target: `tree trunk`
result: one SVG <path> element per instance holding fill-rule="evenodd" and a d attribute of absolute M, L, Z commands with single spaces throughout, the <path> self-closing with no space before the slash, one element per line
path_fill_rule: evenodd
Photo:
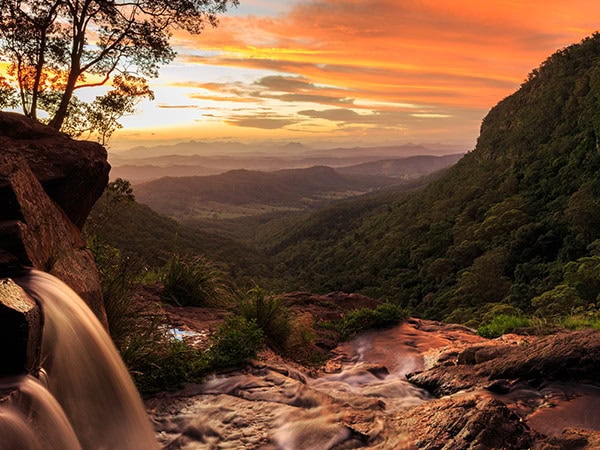
<path fill-rule="evenodd" d="M 49 121 L 49 126 L 59 131 L 68 113 L 68 107 L 73 94 L 78 77 L 79 76 L 78 71 L 72 70 L 71 71 L 67 80 L 67 83 L 58 108 L 53 118 Z"/>

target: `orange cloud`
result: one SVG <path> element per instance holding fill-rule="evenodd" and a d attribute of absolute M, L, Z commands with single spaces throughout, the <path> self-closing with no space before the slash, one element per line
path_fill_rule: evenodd
<path fill-rule="evenodd" d="M 174 38 L 179 54 L 177 62 L 190 82 L 177 77 L 167 85 L 180 93 L 162 100 L 162 107 L 182 108 L 199 99 L 198 109 L 214 109 L 214 114 L 208 115 L 203 133 L 228 132 L 236 136 L 297 136 L 302 133 L 327 133 L 327 137 L 363 135 L 375 139 L 451 139 L 474 143 L 482 117 L 490 107 L 515 90 L 531 70 L 557 49 L 578 41 L 596 30 L 600 3 L 589 0 L 535 0 L 519 2 L 503 0 L 442 2 L 431 0 L 295 0 L 281 3 L 274 14 L 268 15 L 273 0 L 251 0 L 240 8 L 247 12 L 256 8 L 256 16 L 236 14 L 223 16 L 217 30 L 207 29 L 199 37 L 176 32 Z M 200 76 L 217 73 L 209 82 L 197 82 Z M 234 104 L 243 104 L 244 108 L 236 109 Z M 199 121 L 194 129 L 204 126 Z"/>
<path fill-rule="evenodd" d="M 204 35 L 190 46 L 219 52 L 219 56 L 183 55 L 185 61 L 249 68 L 268 69 L 304 77 L 314 83 L 323 83 L 356 92 L 356 97 L 436 104 L 487 108 L 515 88 L 526 76 L 529 70 L 558 47 L 577 41 L 594 30 L 593 18 L 600 9 L 596 2 L 586 1 L 566 4 L 561 0 L 522 2 L 476 2 L 460 0 L 444 4 L 436 1 L 348 0 L 315 0 L 298 3 L 285 17 L 224 17 L 219 30 Z"/>

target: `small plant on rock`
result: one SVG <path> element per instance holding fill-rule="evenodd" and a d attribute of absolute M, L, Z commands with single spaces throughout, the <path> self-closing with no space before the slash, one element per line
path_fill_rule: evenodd
<path fill-rule="evenodd" d="M 407 313 L 403 308 L 391 303 L 384 303 L 373 309 L 365 308 L 354 310 L 345 315 L 343 319 L 339 322 L 337 327 L 340 334 L 341 339 L 346 340 L 350 339 L 362 331 L 375 328 L 383 328 L 393 326 L 401 322 L 407 317 Z"/>
<path fill-rule="evenodd" d="M 249 291 L 245 297 L 240 300 L 239 305 L 240 314 L 249 321 L 254 321 L 257 325 L 264 333 L 267 343 L 270 347 L 280 351 L 285 349 L 291 332 L 291 317 L 289 311 L 283 304 L 283 300 L 279 297 L 266 294 L 265 290 L 258 287 L 255 287 Z"/>
<path fill-rule="evenodd" d="M 207 359 L 208 363 L 211 368 L 223 368 L 237 365 L 249 359 L 254 357 L 264 344 L 264 335 L 262 330 L 254 320 L 249 320 L 240 316 L 231 316 L 220 326 L 212 339 L 212 344 L 207 353 Z"/>
<path fill-rule="evenodd" d="M 477 333 L 481 336 L 487 338 L 495 338 L 507 333 L 511 332 L 518 328 L 525 328 L 531 326 L 531 322 L 528 318 L 518 315 L 501 314 L 496 316 L 487 324 L 481 326 L 477 329 Z"/>

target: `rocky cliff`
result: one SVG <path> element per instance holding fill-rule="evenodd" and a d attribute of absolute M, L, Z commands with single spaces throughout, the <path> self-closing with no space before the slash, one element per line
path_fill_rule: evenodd
<path fill-rule="evenodd" d="M 81 296 L 106 326 L 106 319 L 98 273 L 91 254 L 86 248 L 80 231 L 90 210 L 108 182 L 109 167 L 106 150 L 98 144 L 73 140 L 64 134 L 14 113 L 0 113 L 0 237 L 0 275 L 7 276 L 22 267 L 31 267 L 51 273 L 65 282 Z"/>

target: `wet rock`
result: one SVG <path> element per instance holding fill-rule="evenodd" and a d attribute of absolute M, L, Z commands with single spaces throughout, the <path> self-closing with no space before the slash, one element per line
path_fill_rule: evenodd
<path fill-rule="evenodd" d="M 92 207 L 103 191 L 107 183 L 110 166 L 107 161 L 107 154 L 105 149 L 97 143 L 74 140 L 62 133 L 16 113 L 0 112 L 0 147 L 2 151 L 0 165 L 21 160 L 25 160 L 51 199 L 57 203 L 73 223 L 81 228 Z M 0 169 L 0 220 L 10 218 L 18 218 L 19 211 L 5 174 Z"/>
<path fill-rule="evenodd" d="M 540 440 L 533 448 L 533 450 L 581 450 L 588 449 L 590 450 L 600 448 L 600 433 L 587 430 L 575 429 L 567 429 L 560 436 L 552 437 Z"/>
<path fill-rule="evenodd" d="M 495 380 L 523 380 L 535 384 L 545 380 L 564 380 L 595 383 L 600 372 L 600 331 L 584 330 L 547 336 L 529 343 L 510 346 L 501 345 L 496 348 L 490 347 L 476 347 L 468 349 L 458 355 L 456 365 L 436 366 L 423 372 L 407 374 L 409 381 L 437 396 L 449 395 L 465 389 L 483 388 Z"/>
<path fill-rule="evenodd" d="M 11 190 L 11 194 L 18 206 L 18 219 L 0 222 L 0 241 L 4 251 L 16 256 L 20 263 L 52 274 L 61 279 L 83 298 L 102 323 L 106 325 L 106 316 L 103 304 L 99 276 L 92 255 L 86 248 L 80 231 L 69 219 L 60 207 L 50 199 L 25 161 L 22 161 L 3 166 L 3 172 Z"/>
<path fill-rule="evenodd" d="M 42 320 L 38 305 L 17 285 L 11 279 L 0 279 L 0 340 L 2 344 L 0 348 L 0 377 L 4 377 L 26 373 L 37 373 L 40 362 L 39 358 L 41 345 L 42 327 Z"/>
<path fill-rule="evenodd" d="M 479 364 L 496 358 L 504 354 L 511 347 L 507 345 L 482 345 L 478 346 L 471 346 L 461 352 L 457 357 L 457 364 L 471 364 L 469 365 Z"/>
<path fill-rule="evenodd" d="M 470 367 L 465 365 L 455 366 L 445 366 L 436 366 L 429 370 L 421 372 L 410 373 L 406 375 L 408 381 L 417 386 L 429 392 L 436 397 L 453 394 L 463 390 L 473 389 L 479 384 L 483 383 L 483 380 L 476 377 Z"/>
<path fill-rule="evenodd" d="M 402 430 L 411 435 L 417 448 L 453 450 L 470 449 L 489 449 L 493 448 L 516 449 L 530 448 L 538 436 L 523 422 L 521 418 L 512 412 L 500 401 L 490 398 L 470 394 L 461 397 L 440 399 L 420 405 L 405 413 L 399 420 L 399 425 Z"/>
<path fill-rule="evenodd" d="M 503 356 L 482 364 L 478 370 L 478 375 L 494 379 L 506 378 L 513 379 L 519 378 L 525 380 L 560 380 L 597 382 L 600 371 L 600 331 L 592 330 L 580 330 L 582 331 L 566 332 L 544 337 L 530 344 L 514 347 Z"/>

